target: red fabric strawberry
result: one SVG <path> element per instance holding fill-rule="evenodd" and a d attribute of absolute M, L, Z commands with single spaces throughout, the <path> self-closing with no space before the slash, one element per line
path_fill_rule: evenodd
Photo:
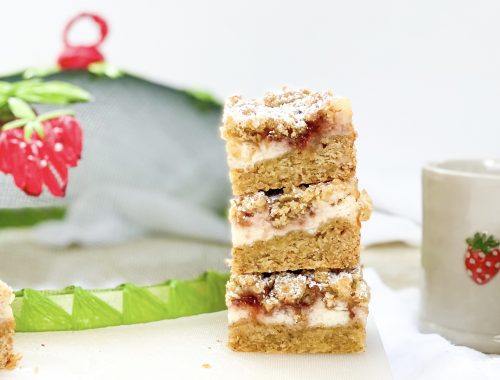
<path fill-rule="evenodd" d="M 72 167 L 75 167 L 81 157 L 82 147 L 82 130 L 78 121 L 73 116 L 62 116 L 57 118 L 49 120 L 47 128 L 51 132 L 45 135 L 49 143 L 54 146 L 54 151 L 62 157 L 66 164 Z"/>
<path fill-rule="evenodd" d="M 68 167 L 76 166 L 81 156 L 82 146 L 82 130 L 77 120 L 71 116 L 59 116 L 53 117 L 41 115 L 33 121 L 29 121 L 23 126 L 14 126 L 9 129 L 9 124 L 5 124 L 6 129 L 0 133 L 0 171 L 13 176 L 16 186 L 23 190 L 29 195 L 36 196 L 40 195 L 45 185 L 54 196 L 64 196 L 68 179 Z M 27 133 L 27 129 L 35 129 Z"/>
<path fill-rule="evenodd" d="M 465 265 L 468 274 L 471 279 L 479 285 L 483 285 L 489 282 L 497 274 L 500 269 L 500 241 L 493 236 L 478 232 L 473 237 L 466 239 L 468 245 L 466 254 L 465 255 Z"/>

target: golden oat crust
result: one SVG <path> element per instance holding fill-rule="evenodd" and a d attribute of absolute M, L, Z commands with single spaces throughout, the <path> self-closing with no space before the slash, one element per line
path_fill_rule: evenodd
<path fill-rule="evenodd" d="M 234 273 L 273 272 L 281 271 L 303 269 L 334 268 L 351 268 L 360 264 L 360 226 L 346 220 L 340 219 L 335 219 L 321 225 L 314 235 L 303 231 L 293 231 L 283 236 L 277 236 L 272 239 L 256 241 L 251 245 L 236 246 L 232 248 L 231 268 Z"/>
<path fill-rule="evenodd" d="M 296 328 L 285 325 L 272 325 L 262 324 L 250 319 L 245 319 L 229 326 L 229 346 L 233 351 L 250 352 L 281 353 L 335 353 L 339 354 L 361 352 L 365 350 L 365 325 L 359 321 L 353 321 L 346 325 L 331 327 Z"/>
<path fill-rule="evenodd" d="M 347 136 L 321 136 L 318 143 L 303 149 L 293 149 L 278 157 L 257 162 L 251 166 L 243 168 L 231 168 L 229 174 L 234 195 L 251 194 L 260 190 L 265 191 L 273 189 L 289 188 L 295 186 L 325 182 L 335 179 L 348 180 L 355 176 L 356 170 L 356 155 L 354 145 L 355 135 Z M 228 142 L 227 147 L 228 152 L 233 149 L 240 149 Z"/>

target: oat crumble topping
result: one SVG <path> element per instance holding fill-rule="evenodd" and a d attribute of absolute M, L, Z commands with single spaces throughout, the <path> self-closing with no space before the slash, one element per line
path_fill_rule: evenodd
<path fill-rule="evenodd" d="M 277 90 L 268 92 L 262 98 L 254 99 L 245 99 L 239 95 L 230 96 L 225 102 L 222 131 L 225 136 L 229 135 L 251 141 L 259 140 L 263 134 L 276 139 L 286 138 L 295 139 L 307 132 L 309 123 L 321 120 L 331 123 L 335 123 L 335 113 L 340 111 L 335 103 L 341 98 L 334 97 L 332 91 L 315 92 L 305 89 L 292 89 L 285 86 Z"/>
<path fill-rule="evenodd" d="M 343 182 L 333 181 L 328 183 L 308 186 L 293 187 L 292 189 L 284 190 L 282 194 L 268 196 L 265 192 L 260 191 L 254 194 L 236 197 L 231 202 L 230 217 L 242 226 L 247 226 L 251 224 L 251 219 L 258 213 L 266 213 L 266 217 L 271 223 L 273 227 L 279 229 L 284 227 L 292 221 L 307 215 L 314 215 L 317 202 L 319 201 L 328 202 L 332 205 L 338 204 L 348 195 L 352 193 L 357 197 L 356 182 Z"/>
<path fill-rule="evenodd" d="M 227 286 L 226 301 L 228 305 L 235 301 L 253 296 L 268 312 L 277 307 L 285 305 L 311 305 L 318 297 L 322 297 L 324 303 L 327 308 L 333 308 L 354 300 L 362 303 L 368 301 L 369 293 L 368 288 L 362 279 L 360 267 L 349 270 L 341 271 L 306 270 L 290 272 L 281 272 L 266 274 L 248 274 L 240 275 L 232 274 Z"/>

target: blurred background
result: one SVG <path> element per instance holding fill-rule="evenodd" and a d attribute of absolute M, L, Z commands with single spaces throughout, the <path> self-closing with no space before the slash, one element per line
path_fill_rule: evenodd
<path fill-rule="evenodd" d="M 62 49 L 62 31 L 67 21 L 81 11 L 95 12 L 107 20 L 111 31 L 102 49 L 107 61 L 146 80 L 175 88 L 203 90 L 221 101 L 228 95 L 260 96 L 268 89 L 284 85 L 333 90 L 336 94 L 346 96 L 352 101 L 358 136 L 359 182 L 372 195 L 377 212 L 363 230 L 363 243 L 370 246 L 400 241 L 417 248 L 420 240 L 420 169 L 426 162 L 451 158 L 485 158 L 498 156 L 500 87 L 500 50 L 498 46 L 500 3 L 493 1 L 439 1 L 401 1 L 353 2 L 337 1 L 239 2 L 227 1 L 139 2 L 32 0 L 3 3 L 1 74 L 9 74 L 34 66 L 53 66 Z M 229 197 L 223 146 L 217 135 L 221 109 L 216 107 L 205 116 L 194 111 L 184 118 L 170 113 L 153 121 L 144 120 L 140 109 L 134 109 L 134 91 L 128 93 L 131 104 L 114 111 L 134 120 L 135 131 L 121 129 L 110 119 L 97 130 L 120 131 L 105 137 L 118 141 L 111 149 L 118 152 L 109 162 L 89 151 L 100 137 L 89 124 L 81 166 L 71 170 L 67 199 L 60 202 L 46 195 L 41 200 L 42 204 L 68 207 L 64 221 L 45 223 L 29 231 L 4 227 L 24 223 L 5 219 L 0 234 L 0 255 L 15 254 L 21 268 L 27 260 L 44 260 L 55 252 L 63 262 L 76 246 L 90 247 L 88 255 L 104 258 L 105 247 L 117 245 L 120 250 L 166 252 L 164 235 L 184 236 L 220 246 L 226 256 L 230 233 L 222 212 Z M 13 185 L 10 177 L 1 176 L 0 208 L 4 210 L 32 205 Z M 136 274 L 141 270 L 126 272 L 130 265 L 114 276 L 107 272 L 91 283 L 82 266 L 80 281 L 99 285 L 130 276 L 139 281 L 151 281 L 144 266 L 144 279 Z M 70 33 L 74 42 L 95 41 L 97 30 L 90 22 L 81 21 Z M 22 286 L 11 267 L 0 274 L 14 286 Z M 116 177 L 118 186 L 103 188 L 103 178 Z M 37 286 L 52 285 L 49 274 L 32 283 Z M 96 97 L 96 104 L 106 105 L 107 97 Z M 140 145 L 140 130 L 149 136 Z M 85 120 L 85 105 L 78 105 L 81 114 Z M 61 278 L 60 282 L 69 281 L 77 274 Z M 163 101 L 176 107 L 176 99 Z M 193 272 L 208 264 L 205 259 Z M 32 265 L 33 276 L 40 268 Z M 58 268 L 56 277 L 65 271 Z M 156 129 L 146 129 L 153 123 Z"/>

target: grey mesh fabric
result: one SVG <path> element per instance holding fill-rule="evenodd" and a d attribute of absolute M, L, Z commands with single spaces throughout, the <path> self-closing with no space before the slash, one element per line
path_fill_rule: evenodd
<path fill-rule="evenodd" d="M 65 245 L 74 243 L 87 244 L 98 244 L 119 242 L 149 232 L 159 232 L 213 240 L 228 240 L 230 230 L 221 212 L 226 208 L 230 192 L 225 159 L 224 145 L 219 135 L 221 108 L 211 103 L 202 102 L 184 92 L 129 75 L 114 79 L 94 76 L 85 71 L 60 72 L 47 78 L 66 81 L 78 85 L 91 93 L 94 99 L 88 103 L 72 104 L 66 107 L 40 105 L 35 107 L 38 112 L 61 108 L 74 109 L 84 131 L 83 154 L 78 167 L 71 169 L 66 199 L 53 198 L 46 190 L 40 198 L 29 197 L 13 185 L 12 178 L 0 174 L 0 208 L 58 205 L 68 205 L 68 211 L 65 221 L 48 222 L 36 228 L 36 237 L 50 244 Z M 16 80 L 20 78 L 12 77 L 6 80 Z"/>

